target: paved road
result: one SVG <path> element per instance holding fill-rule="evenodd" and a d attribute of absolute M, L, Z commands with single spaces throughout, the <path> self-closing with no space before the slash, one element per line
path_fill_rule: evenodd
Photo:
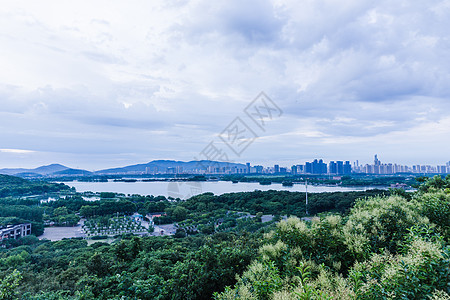
<path fill-rule="evenodd" d="M 61 240 L 64 238 L 83 237 L 84 237 L 84 235 L 81 230 L 81 225 L 76 225 L 78 226 L 70 227 L 46 227 L 43 235 L 39 236 L 39 239 L 47 239 L 52 241 L 56 241 Z"/>

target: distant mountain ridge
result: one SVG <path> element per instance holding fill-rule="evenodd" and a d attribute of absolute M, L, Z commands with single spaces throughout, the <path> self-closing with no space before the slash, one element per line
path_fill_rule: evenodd
<path fill-rule="evenodd" d="M 17 168 L 8 168 L 0 169 L 0 174 L 11 175 L 15 175 L 23 173 L 33 174 L 44 175 L 49 175 L 58 172 L 66 170 L 71 168 L 69 168 L 60 164 L 53 164 L 49 165 L 43 166 L 33 169 Z"/>
<path fill-rule="evenodd" d="M 169 168 L 175 168 L 179 167 L 182 168 L 182 171 L 191 171 L 197 169 L 206 169 L 209 167 L 216 167 L 220 168 L 227 167 L 234 168 L 232 167 L 243 168 L 247 167 L 245 164 L 224 162 L 212 161 L 208 160 L 196 161 L 189 161 L 189 162 L 169 160 L 155 160 L 145 164 L 140 164 L 132 165 L 124 167 L 115 168 L 96 171 L 95 174 L 127 174 L 135 172 L 165 172 Z"/>
<path fill-rule="evenodd" d="M 227 167 L 232 168 L 246 168 L 246 165 L 241 163 L 231 163 L 206 160 L 198 161 L 189 161 L 189 162 L 169 160 L 155 160 L 150 162 L 142 164 L 138 164 L 121 167 L 106 169 L 93 172 L 80 169 L 75 169 L 59 164 L 52 164 L 32 169 L 18 168 L 8 168 L 0 169 L 0 174 L 11 175 L 25 177 L 59 176 L 84 175 L 95 175 L 130 174 L 158 172 L 165 173 L 168 168 L 178 168 L 183 171 L 191 171 L 197 169 L 207 169 L 208 167 L 221 168 Z"/>

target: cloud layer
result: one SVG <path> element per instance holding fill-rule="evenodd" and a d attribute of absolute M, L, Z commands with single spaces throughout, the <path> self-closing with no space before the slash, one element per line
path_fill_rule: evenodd
<path fill-rule="evenodd" d="M 17 1 L 2 5 L 0 15 L 0 149 L 0 165 L 7 167 L 34 166 L 46 163 L 61 162 L 76 167 L 95 169 L 162 158 L 191 160 L 234 119 L 260 91 L 265 91 L 284 111 L 283 117 L 271 123 L 267 131 L 236 160 L 267 164 L 276 162 L 295 163 L 316 157 L 368 161 L 376 151 L 385 160 L 407 163 L 442 163 L 449 160 L 450 62 L 450 1 L 316 1 L 275 0 L 271 1 L 171 1 L 101 1 L 95 2 L 43 1 L 36 3 Z"/>

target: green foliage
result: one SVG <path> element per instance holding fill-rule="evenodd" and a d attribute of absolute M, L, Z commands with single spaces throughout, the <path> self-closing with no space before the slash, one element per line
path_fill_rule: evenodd
<path fill-rule="evenodd" d="M 137 211 L 137 205 L 131 201 L 122 199 L 118 200 L 114 199 L 103 199 L 93 202 L 88 202 L 80 208 L 80 214 L 85 217 L 102 216 L 112 215 L 117 213 L 121 214 L 130 215 Z"/>
<path fill-rule="evenodd" d="M 216 196 L 211 193 L 206 193 L 192 197 L 181 204 L 191 212 L 209 212 L 221 209 L 228 210 L 249 212 L 253 214 L 260 212 L 264 214 L 283 215 L 291 215 L 304 216 L 305 212 L 305 193 L 284 191 L 269 190 L 264 192 L 260 191 L 235 193 L 224 194 Z M 313 193 L 308 195 L 308 200 L 309 204 L 308 209 L 311 214 L 315 214 L 330 211 L 345 213 L 351 208 L 356 200 L 363 197 L 369 197 L 379 195 L 388 195 L 389 191 L 375 190 L 370 190 L 362 192 L 346 192 L 324 193 Z"/>
<path fill-rule="evenodd" d="M 7 278 L 7 274 L 11 274 L 14 267 L 21 270 L 24 279 L 14 288 L 19 298 L 30 299 L 117 299 L 122 298 L 127 299 L 210 299 L 214 291 L 223 291 L 226 285 L 233 285 L 236 281 L 235 276 L 242 273 L 256 255 L 259 244 L 259 237 L 246 235 L 240 236 L 230 233 L 219 233 L 211 236 L 188 237 L 183 239 L 176 239 L 169 237 L 134 237 L 123 239 L 115 244 L 97 243 L 88 246 L 85 240 L 69 239 L 55 242 L 37 241 L 31 245 L 0 251 L 0 276 Z"/>
<path fill-rule="evenodd" d="M 83 199 L 81 195 L 77 194 L 75 195 L 67 196 L 63 198 L 59 198 L 57 201 L 53 201 L 47 204 L 54 208 L 65 207 L 67 208 L 69 212 L 78 212 L 83 205 L 93 205 L 92 201 L 87 201 Z"/>
<path fill-rule="evenodd" d="M 22 205 L 4 205 L 0 206 L 0 217 L 13 217 L 34 221 L 42 221 L 43 209 L 40 207 L 30 207 Z"/>
<path fill-rule="evenodd" d="M 432 223 L 436 224 L 439 231 L 448 242 L 450 238 L 450 190 L 443 190 L 432 193 L 425 193 L 417 197 L 419 202 L 421 203 L 421 213 L 429 219 Z"/>
<path fill-rule="evenodd" d="M 417 182 L 421 183 L 418 187 L 420 192 L 435 192 L 441 190 L 450 189 L 450 174 L 444 178 L 440 175 L 437 175 L 431 178 L 427 177 L 422 177 L 416 178 Z"/>
<path fill-rule="evenodd" d="M 411 199 L 402 197 L 397 194 L 389 197 L 377 197 L 359 200 L 346 217 L 328 215 L 306 223 L 294 217 L 280 222 L 274 231 L 265 236 L 267 243 L 260 247 L 261 256 L 247 269 L 234 287 L 215 295 L 215 299 L 428 299 L 448 299 L 450 294 L 450 248 L 448 241 L 448 222 L 450 215 L 447 190 L 437 189 L 447 187 L 438 180 L 429 184 L 430 188 L 421 191 Z M 271 284 L 277 281 L 273 278 L 280 278 L 281 285 Z M 260 290 L 259 286 L 267 287 Z"/>
<path fill-rule="evenodd" d="M 16 299 L 16 288 L 18 287 L 19 283 L 22 278 L 22 276 L 20 272 L 16 270 L 13 271 L 13 272 L 9 274 L 4 278 L 0 281 L 0 300 L 9 300 Z"/>
<path fill-rule="evenodd" d="M 116 196 L 116 194 L 112 192 L 101 192 L 100 195 L 101 198 L 115 198 Z"/>
<path fill-rule="evenodd" d="M 410 201 L 398 196 L 393 196 L 386 198 L 375 198 L 363 199 L 356 203 L 348 218 L 347 227 L 347 232 L 351 235 L 362 239 L 366 238 L 372 252 L 378 252 L 382 249 L 386 249 L 392 253 L 396 253 L 398 249 L 399 244 L 411 226 L 419 224 L 428 224 L 428 219 L 422 215 L 418 209 L 419 203 L 415 201 Z"/>
<path fill-rule="evenodd" d="M 422 240 L 419 238 L 411 242 L 408 252 L 403 255 L 393 256 L 390 254 L 374 255 L 370 261 L 355 265 L 355 270 L 361 274 L 363 282 L 359 289 L 360 299 L 381 299 L 386 298 L 395 299 L 399 298 L 404 299 L 424 299 L 439 290 L 450 294 L 450 271 L 448 267 L 450 260 L 450 248 L 447 246 L 443 248 L 438 244 Z"/>
<path fill-rule="evenodd" d="M 321 219 L 315 219 L 310 223 L 304 222 L 297 218 L 290 218 L 277 224 L 277 228 L 271 235 L 272 245 L 266 245 L 261 248 L 261 252 L 265 260 L 269 259 L 275 261 L 278 268 L 288 275 L 293 273 L 298 262 L 304 260 L 311 260 L 318 264 L 324 264 L 339 271 L 346 271 L 353 263 L 356 256 L 348 246 L 344 233 L 343 221 L 341 217 L 332 215 Z"/>
<path fill-rule="evenodd" d="M 184 201 L 168 201 L 163 197 L 106 195 L 98 201 L 84 201 L 78 193 L 45 205 L 46 216 L 62 223 L 69 217 L 79 212 L 86 217 L 84 230 L 98 236 L 110 235 L 114 228 L 122 232 L 132 232 L 139 224 L 127 217 L 118 217 L 116 213 L 124 214 L 138 211 L 145 215 L 150 212 L 167 213 L 159 221 L 178 222 L 176 237 L 141 237 L 119 234 L 112 244 L 98 242 L 90 245 L 83 239 L 68 239 L 56 242 L 42 241 L 32 237 L 9 241 L 8 248 L 0 250 L 0 290 L 6 299 L 202 299 L 333 299 L 434 299 L 449 297 L 449 222 L 450 216 L 448 178 L 423 179 L 424 187 L 414 194 L 393 191 L 387 192 L 379 191 L 311 194 L 309 210 L 315 213 L 328 212 L 305 220 L 298 219 L 305 213 L 304 193 L 276 191 L 227 194 L 218 196 L 206 193 Z M 14 198 L 2 198 L 0 202 L 0 223 L 23 222 L 22 217 L 33 218 L 38 227 L 43 221 L 36 202 Z M 262 223 L 262 214 L 274 214 L 278 222 L 282 215 L 298 215 L 276 224 L 270 222 Z"/>
<path fill-rule="evenodd" d="M 171 214 L 172 214 L 175 220 L 176 221 L 178 222 L 186 219 L 188 212 L 188 210 L 182 206 L 177 206 L 173 211 Z"/>
<path fill-rule="evenodd" d="M 52 220 L 53 220 L 56 226 L 73 226 L 77 225 L 80 220 L 79 216 L 73 213 L 70 213 L 66 206 L 59 206 L 53 210 L 52 214 L 50 218 Z"/>
<path fill-rule="evenodd" d="M 40 195 L 46 193 L 64 191 L 69 191 L 70 187 L 61 183 L 52 183 L 36 181 L 31 181 L 16 177 L 7 175 L 0 174 L 0 197 L 14 196 L 35 195 Z"/>

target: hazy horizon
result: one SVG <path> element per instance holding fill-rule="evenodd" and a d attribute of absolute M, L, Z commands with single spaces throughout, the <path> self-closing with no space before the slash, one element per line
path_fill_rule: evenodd
<path fill-rule="evenodd" d="M 81 169 L 89 171 L 94 172 L 102 170 L 119 168 L 128 166 L 145 164 L 150 163 L 154 161 L 159 161 L 163 160 L 183 162 L 190 162 L 196 160 L 186 160 L 158 159 L 149 161 L 132 163 L 127 165 L 122 165 L 108 166 L 104 168 L 95 169 L 89 168 L 84 168 L 76 167 L 66 164 L 57 162 L 49 163 L 51 164 L 25 166 L 0 168 L 1 169 L 33 169 L 53 165 L 62 165 L 69 168 L 77 169 Z M 285 162 L 261 163 L 249 161 L 232 161 L 235 163 L 244 165 L 248 162 L 250 162 L 252 167 L 259 165 L 266 167 L 273 167 L 276 163 L 281 167 L 285 167 L 289 168 L 293 165 L 303 165 L 307 162 L 311 162 L 315 159 L 323 159 L 321 158 L 311 158 L 313 159 L 294 162 Z M 443 162 L 433 165 L 434 164 L 416 162 L 418 163 L 406 165 L 410 167 L 414 165 L 430 165 L 434 166 L 441 165 L 445 165 L 449 162 Z M 359 165 L 373 164 L 373 161 L 362 161 L 358 160 L 358 161 Z M 330 160 L 324 160 L 324 162 L 328 164 L 331 161 L 338 161 L 343 159 L 332 159 Z M 397 163 L 399 162 L 387 161 L 380 161 L 383 163 Z M 353 165 L 357 160 L 350 160 L 350 163 Z"/>
<path fill-rule="evenodd" d="M 407 165 L 420 164 L 441 165 L 450 160 L 450 58 L 450 5 L 448 1 L 432 1 L 415 3 L 384 1 L 295 1 L 287 0 L 222 2 L 161 0 L 128 2 L 108 1 L 90 2 L 18 1 L 3 3 L 0 9 L 0 168 L 31 168 L 58 163 L 74 168 L 97 170 L 143 163 L 160 159 L 188 161 L 205 158 L 200 156 L 212 141 L 226 153 L 230 161 L 266 165 L 278 164 L 288 166 L 316 159 L 358 161 L 363 164 L 372 162 L 375 153 L 382 162 L 393 162 Z M 263 91 L 279 109 L 262 128 L 254 124 L 245 109 Z M 237 117 L 254 133 L 247 147 L 235 152 L 220 137 Z"/>

